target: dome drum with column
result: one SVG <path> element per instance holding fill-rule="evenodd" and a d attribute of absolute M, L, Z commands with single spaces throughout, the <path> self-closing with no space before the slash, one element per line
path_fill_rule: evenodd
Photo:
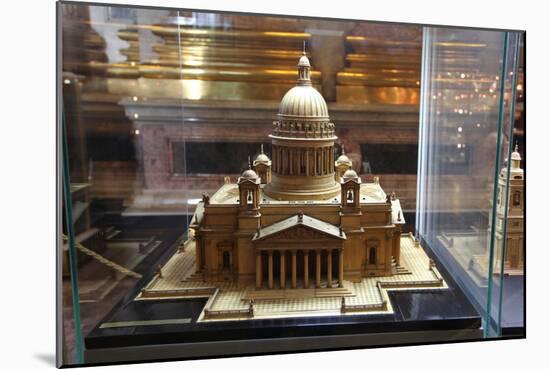
<path fill-rule="evenodd" d="M 310 62 L 304 54 L 298 64 L 298 76 L 297 85 L 286 93 L 281 102 L 278 115 L 279 120 L 273 123 L 273 131 L 270 137 L 272 141 L 272 180 L 264 189 L 269 196 L 281 200 L 302 200 L 327 199 L 337 195 L 340 189 L 339 185 L 334 176 L 334 143 L 336 139 L 334 125 L 329 119 L 327 104 L 321 94 L 312 86 L 309 74 Z"/>

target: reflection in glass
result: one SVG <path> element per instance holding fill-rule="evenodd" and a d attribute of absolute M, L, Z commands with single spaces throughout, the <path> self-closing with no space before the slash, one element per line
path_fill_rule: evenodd
<path fill-rule="evenodd" d="M 417 211 L 417 232 L 444 263 L 484 315 L 486 323 L 485 335 L 500 335 L 501 288 L 504 275 L 500 270 L 504 240 L 499 234 L 506 225 L 507 210 L 503 200 L 508 189 L 506 178 L 499 179 L 500 169 L 508 167 L 504 160 L 510 153 L 515 101 L 519 33 L 472 30 L 460 30 L 426 27 L 424 33 L 424 63 L 419 158 L 419 179 Z M 518 301 L 513 301 L 514 306 L 519 306 Z"/>

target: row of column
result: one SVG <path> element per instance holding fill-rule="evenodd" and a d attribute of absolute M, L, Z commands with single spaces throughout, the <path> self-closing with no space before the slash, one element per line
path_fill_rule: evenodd
<path fill-rule="evenodd" d="M 291 122 L 286 122 L 283 121 L 279 122 L 274 122 L 274 129 L 273 133 L 278 136 L 288 137 L 288 136 L 297 138 L 298 137 L 313 138 L 326 137 L 330 137 L 334 136 L 334 124 L 330 122 L 307 123 Z"/>
<path fill-rule="evenodd" d="M 260 289 L 263 283 L 262 266 L 262 252 L 266 252 L 268 256 L 268 261 L 267 265 L 268 271 L 268 288 L 273 290 L 274 286 L 273 250 L 260 251 L 256 251 L 256 288 Z M 280 250 L 280 265 L 279 284 L 281 289 L 286 288 L 286 270 L 285 255 L 287 250 Z M 297 254 L 298 250 L 290 250 L 291 254 L 291 288 L 295 289 L 297 285 Z M 321 288 L 321 252 L 324 251 L 319 249 L 315 251 L 316 268 L 315 271 L 315 288 Z M 309 288 L 309 250 L 303 250 L 303 278 L 305 288 Z M 332 261 L 333 249 L 326 249 L 327 259 L 326 271 L 327 286 L 330 288 L 333 282 L 332 277 Z M 338 248 L 338 283 L 339 287 L 343 287 L 343 250 Z"/>
<path fill-rule="evenodd" d="M 294 148 L 279 146 L 273 146 L 272 150 L 273 162 L 273 171 L 278 174 L 285 175 L 302 175 L 307 176 L 324 175 L 334 173 L 334 146 L 318 148 Z"/>

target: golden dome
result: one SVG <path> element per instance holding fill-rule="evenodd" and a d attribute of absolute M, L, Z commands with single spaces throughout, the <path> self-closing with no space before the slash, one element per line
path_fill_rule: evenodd
<path fill-rule="evenodd" d="M 318 117 L 327 118 L 329 117 L 327 105 L 323 97 L 312 85 L 310 77 L 310 63 L 305 53 L 300 59 L 298 63 L 298 74 L 297 85 L 288 91 L 284 96 L 279 107 L 279 115 L 281 118 L 290 117 Z"/>
<path fill-rule="evenodd" d="M 340 185 L 336 180 L 334 172 L 334 156 L 335 126 L 330 120 L 327 105 L 322 95 L 313 87 L 310 77 L 310 64 L 305 52 L 298 62 L 298 77 L 295 86 L 288 91 L 281 101 L 278 114 L 278 120 L 273 122 L 273 129 L 271 134 L 273 159 L 272 166 L 271 181 L 262 189 L 269 197 L 279 200 L 309 200 L 320 199 L 324 200 L 332 198 L 340 192 Z"/>
<path fill-rule="evenodd" d="M 327 118 L 329 117 L 327 105 L 323 97 L 315 88 L 310 85 L 298 85 L 289 90 L 284 96 L 279 107 L 279 116 L 287 116 L 294 117 L 298 116 L 303 117 L 320 117 Z"/>

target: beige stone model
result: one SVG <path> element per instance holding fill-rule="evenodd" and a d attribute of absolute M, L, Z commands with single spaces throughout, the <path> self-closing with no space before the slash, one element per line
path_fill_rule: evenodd
<path fill-rule="evenodd" d="M 345 280 L 356 282 L 367 276 L 391 276 L 400 262 L 400 239 L 404 220 L 399 200 L 393 195 L 386 195 L 378 181 L 363 183 L 351 166 L 351 160 L 344 155 L 334 161 L 335 128 L 329 117 L 327 105 L 321 94 L 312 86 L 310 75 L 310 62 L 305 55 L 299 59 L 297 84 L 285 94 L 279 107 L 278 120 L 273 123 L 272 139 L 272 160 L 263 151 L 239 178 L 236 184 L 226 183 L 211 197 L 206 196 L 198 207 L 190 227 L 195 238 L 196 269 L 206 282 L 234 282 L 241 286 L 254 285 L 256 290 L 341 288 Z"/>
<path fill-rule="evenodd" d="M 494 268 L 494 273 L 499 273 L 501 265 L 503 245 L 503 239 L 506 238 L 506 249 L 504 257 L 504 273 L 520 274 L 523 273 L 524 265 L 524 171 L 520 168 L 521 158 L 516 144 L 515 149 L 511 156 L 508 197 L 506 195 L 507 167 L 502 168 L 498 181 L 496 212 L 495 239 Z M 506 218 L 505 215 L 506 206 L 508 210 Z"/>

